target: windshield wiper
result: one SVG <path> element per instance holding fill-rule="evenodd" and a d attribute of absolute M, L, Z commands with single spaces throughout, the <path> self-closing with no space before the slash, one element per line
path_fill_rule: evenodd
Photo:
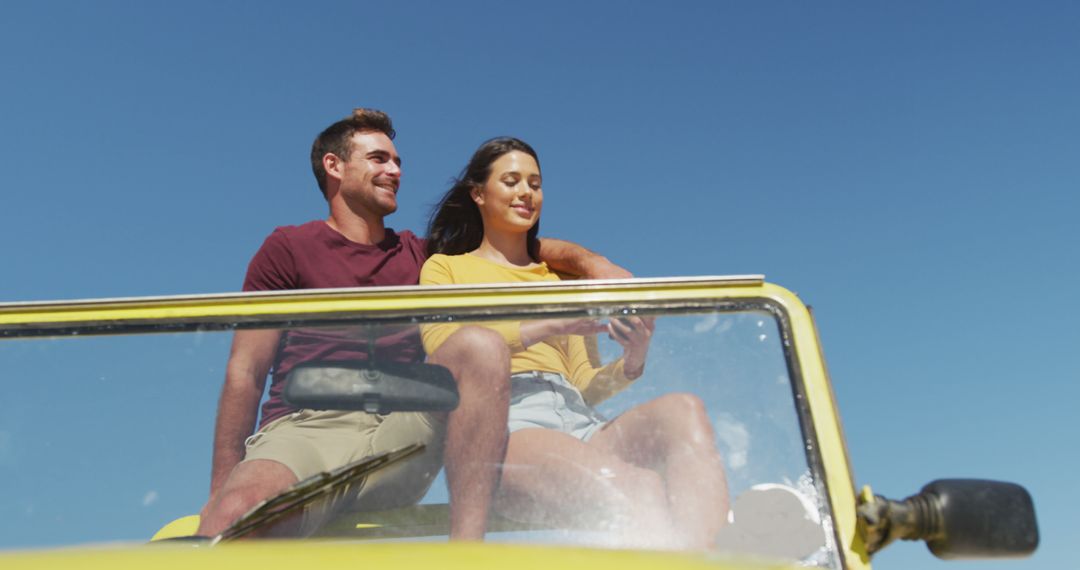
<path fill-rule="evenodd" d="M 285 491 L 261 503 L 239 519 L 212 540 L 211 545 L 243 537 L 255 531 L 269 526 L 301 508 L 327 496 L 331 493 L 385 468 L 414 456 L 426 447 L 418 443 L 342 466 L 327 472 L 321 472 L 295 484 Z"/>

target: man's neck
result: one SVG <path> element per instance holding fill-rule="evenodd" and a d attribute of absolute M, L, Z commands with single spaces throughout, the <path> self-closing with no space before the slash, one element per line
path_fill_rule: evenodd
<path fill-rule="evenodd" d="M 385 239 L 385 228 L 382 217 L 371 216 L 363 217 L 356 215 L 351 212 L 344 214 L 332 211 L 325 222 L 333 229 L 352 242 L 365 245 L 376 245 Z"/>

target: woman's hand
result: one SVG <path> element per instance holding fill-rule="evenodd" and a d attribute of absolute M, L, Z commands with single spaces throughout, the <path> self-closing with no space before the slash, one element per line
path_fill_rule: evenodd
<path fill-rule="evenodd" d="M 578 335 L 585 336 L 607 331 L 609 326 L 593 318 L 577 318 L 573 319 L 550 319 L 522 322 L 520 326 L 520 335 L 523 346 L 528 347 L 550 337 L 565 335 Z"/>
<path fill-rule="evenodd" d="M 624 375 L 631 380 L 638 378 L 643 372 L 648 349 L 655 326 L 655 318 L 627 317 L 610 318 L 607 326 L 609 337 L 624 347 Z"/>

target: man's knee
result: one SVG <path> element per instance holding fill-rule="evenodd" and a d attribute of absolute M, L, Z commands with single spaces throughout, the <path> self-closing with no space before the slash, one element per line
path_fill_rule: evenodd
<path fill-rule="evenodd" d="M 273 494 L 249 487 L 239 487 L 226 492 L 221 496 L 213 510 L 213 517 L 225 525 L 230 525 L 253 508 L 253 507 Z"/>
<path fill-rule="evenodd" d="M 284 490 L 297 481 L 296 477 L 288 467 L 275 461 L 265 460 L 255 460 L 238 465 L 208 510 L 206 520 L 202 521 L 200 531 L 208 531 L 212 534 L 218 534 L 261 502 Z"/>

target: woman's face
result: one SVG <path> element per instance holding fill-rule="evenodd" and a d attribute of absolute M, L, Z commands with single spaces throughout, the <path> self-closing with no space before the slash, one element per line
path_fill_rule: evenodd
<path fill-rule="evenodd" d="M 536 160 L 528 154 L 520 151 L 512 151 L 498 158 L 491 166 L 491 173 L 483 187 L 474 190 L 472 196 L 480 211 L 484 224 L 485 231 L 526 232 L 539 220 L 543 198 L 540 172 Z"/>

